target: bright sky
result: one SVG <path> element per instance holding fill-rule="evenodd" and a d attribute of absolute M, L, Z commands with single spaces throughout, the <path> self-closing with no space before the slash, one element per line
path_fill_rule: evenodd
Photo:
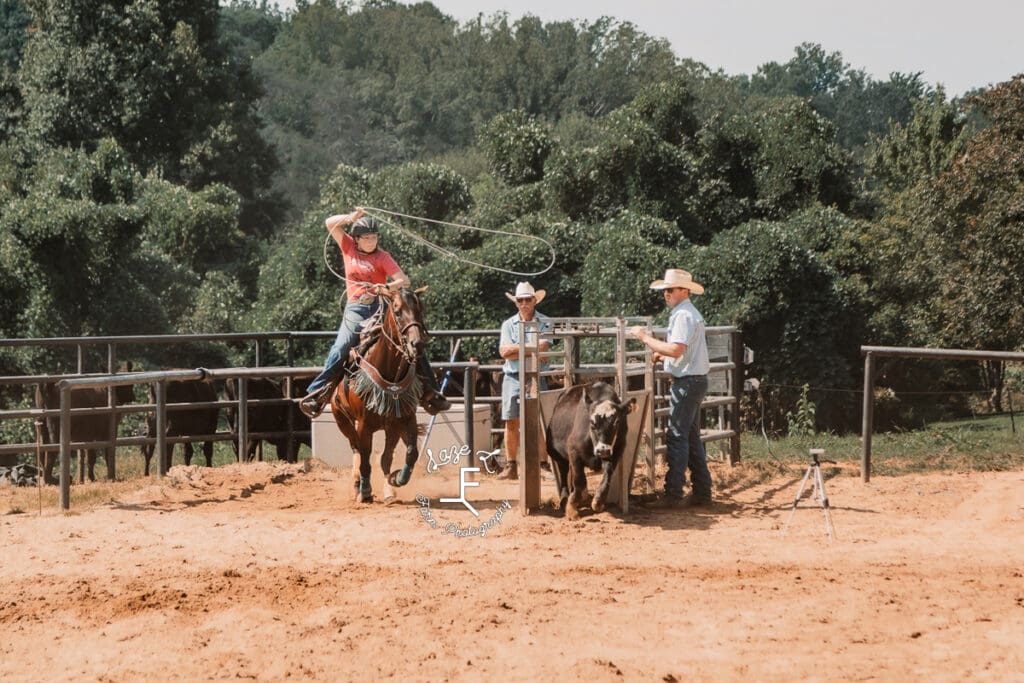
<path fill-rule="evenodd" d="M 505 10 L 512 19 L 530 13 L 546 21 L 573 19 L 592 20 L 604 15 L 631 22 L 646 33 L 669 40 L 678 57 L 689 57 L 731 74 L 754 72 L 760 64 L 772 61 L 785 62 L 792 56 L 794 47 L 803 42 L 820 43 L 828 52 L 839 51 L 850 66 L 867 71 L 874 79 L 887 79 L 890 72 L 922 72 L 925 82 L 944 85 L 950 98 L 972 88 L 998 83 L 1024 71 L 1024 41 L 1019 37 L 1024 23 L 1024 0 L 776 0 L 516 0 L 432 0 L 441 11 L 462 21 Z M 294 7 L 294 0 L 277 0 L 282 8 Z"/>

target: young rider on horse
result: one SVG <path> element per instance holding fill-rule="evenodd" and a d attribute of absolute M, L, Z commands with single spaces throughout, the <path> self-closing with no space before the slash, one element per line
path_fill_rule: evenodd
<path fill-rule="evenodd" d="M 330 398 L 334 388 L 341 379 L 352 346 L 358 340 L 361 325 L 378 310 L 380 303 L 379 295 L 411 285 L 409 279 L 388 252 L 378 248 L 378 223 L 373 217 L 363 216 L 363 208 L 357 207 L 354 213 L 331 216 L 326 221 L 326 227 L 341 249 L 347 283 L 347 302 L 337 337 L 325 361 L 323 370 L 309 385 L 307 396 L 300 401 L 300 409 L 311 418 L 320 414 Z M 441 393 L 425 355 L 421 353 L 418 358 L 417 369 L 423 383 L 424 391 L 421 403 L 428 413 L 433 414 L 450 409 L 451 404 Z M 353 224 L 350 235 L 344 231 L 343 226 Z"/>

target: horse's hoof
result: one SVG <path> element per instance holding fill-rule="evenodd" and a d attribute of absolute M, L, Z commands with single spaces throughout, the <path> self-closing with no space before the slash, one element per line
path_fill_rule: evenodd
<path fill-rule="evenodd" d="M 368 503 L 373 502 L 372 487 L 369 477 L 363 477 L 361 476 L 355 479 L 355 499 L 357 503 Z"/>
<path fill-rule="evenodd" d="M 580 516 L 578 508 L 570 504 L 565 511 L 565 519 L 571 521 L 578 520 Z"/>
<path fill-rule="evenodd" d="M 592 502 L 592 510 L 596 513 L 603 512 L 606 508 L 606 504 L 604 500 L 595 497 Z"/>
<path fill-rule="evenodd" d="M 399 470 L 390 473 L 388 477 L 388 483 L 393 486 L 401 487 L 409 483 L 411 476 L 411 470 L 407 464 Z"/>
<path fill-rule="evenodd" d="M 389 506 L 393 504 L 398 501 L 397 496 L 391 495 L 385 497 L 383 502 L 385 506 Z"/>

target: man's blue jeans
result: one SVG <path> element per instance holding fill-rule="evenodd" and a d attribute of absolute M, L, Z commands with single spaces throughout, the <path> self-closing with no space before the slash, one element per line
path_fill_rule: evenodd
<path fill-rule="evenodd" d="M 379 308 L 377 300 L 368 304 L 350 303 L 346 305 L 342 321 L 335 340 L 325 361 L 323 370 L 310 384 L 307 390 L 311 394 L 331 383 L 341 379 L 350 349 L 358 341 L 362 323 L 374 314 Z M 419 373 L 424 382 L 425 388 L 441 395 L 441 390 L 437 383 L 425 354 L 420 353 L 417 362 Z"/>
<path fill-rule="evenodd" d="M 693 375 L 673 379 L 670 389 L 670 412 L 666 437 L 668 470 L 665 482 L 665 492 L 669 496 L 682 498 L 686 469 L 690 470 L 693 497 L 710 499 L 712 484 L 704 447 L 700 439 L 700 406 L 709 389 L 707 375 Z"/>

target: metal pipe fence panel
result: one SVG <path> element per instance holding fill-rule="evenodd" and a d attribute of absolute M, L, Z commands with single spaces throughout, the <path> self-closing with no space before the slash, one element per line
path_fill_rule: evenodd
<path fill-rule="evenodd" d="M 61 408 L 0 410 L 0 420 L 42 419 L 60 416 L 60 441 L 42 445 L 43 452 L 61 452 L 62 479 L 69 451 L 92 447 L 154 445 L 161 449 L 169 444 L 192 441 L 227 440 L 281 436 L 306 436 L 308 432 L 273 432 L 249 432 L 248 408 L 286 405 L 297 400 L 293 398 L 248 399 L 243 388 L 249 378 L 284 379 L 290 393 L 291 379 L 317 375 L 320 367 L 265 367 L 173 370 L 144 372 L 116 372 L 117 347 L 144 344 L 178 344 L 192 342 L 255 343 L 257 364 L 262 361 L 266 342 L 286 341 L 286 352 L 290 360 L 293 340 L 332 339 L 336 331 L 117 336 L 28 339 L 0 339 L 0 347 L 38 347 L 59 346 L 73 348 L 77 354 L 77 372 L 73 374 L 17 375 L 0 377 L 0 386 L 56 384 L 62 400 Z M 645 354 L 628 350 L 616 365 L 579 363 L 579 339 L 591 338 L 616 340 L 620 337 L 623 323 L 607 326 L 608 318 L 552 319 L 570 322 L 578 327 L 558 332 L 564 347 L 549 354 L 561 362 L 542 374 L 549 377 L 567 377 L 573 373 L 580 377 L 617 376 L 624 379 L 646 375 L 650 369 L 635 361 Z M 109 414 L 112 425 L 125 414 L 151 414 L 158 424 L 156 437 L 122 436 L 111 441 L 71 442 L 70 416 Z M 169 414 L 182 410 L 213 408 L 236 408 L 238 421 L 235 433 L 219 433 L 202 437 L 168 437 L 164 434 Z M 708 431 L 707 438 L 736 438 L 731 458 L 738 462 L 738 397 L 735 388 L 741 360 L 737 360 L 738 331 L 733 327 L 708 327 L 707 336 L 733 335 L 731 361 L 712 363 L 711 373 L 728 373 L 731 385 L 728 397 L 710 397 L 701 408 L 730 407 L 732 429 Z M 194 404 L 166 403 L 166 381 L 239 379 L 241 392 L 238 401 L 203 402 Z M 114 387 L 152 383 L 159 398 L 155 403 L 130 403 L 115 405 Z M 110 396 L 106 407 L 70 408 L 70 392 L 86 388 L 106 388 Z M 434 330 L 431 335 L 456 341 L 462 338 L 498 338 L 498 329 Z M 462 370 L 473 376 L 503 370 L 503 364 L 455 363 L 431 363 L 434 368 Z M 86 349 L 104 346 L 108 374 L 84 372 Z M 34 452 L 36 443 L 0 444 L 0 454 Z M 665 401 L 662 373 L 655 372 L 655 402 Z M 473 403 L 500 404 L 500 397 L 472 395 Z M 649 324 L 647 318 L 626 318 L 627 323 Z M 663 422 L 662 408 L 652 411 L 656 421 Z M 665 334 L 665 328 L 652 328 L 655 334 Z M 657 433 L 663 439 L 663 424 Z"/>
<path fill-rule="evenodd" d="M 959 349 L 871 346 L 861 346 L 861 353 L 865 356 L 864 369 L 862 413 L 862 442 L 861 469 L 862 483 L 870 482 L 872 447 L 874 424 L 874 395 L 875 359 L 883 357 L 894 357 L 920 359 L 964 360 L 1015 362 L 1024 362 L 1024 352 L 967 350 Z"/>

